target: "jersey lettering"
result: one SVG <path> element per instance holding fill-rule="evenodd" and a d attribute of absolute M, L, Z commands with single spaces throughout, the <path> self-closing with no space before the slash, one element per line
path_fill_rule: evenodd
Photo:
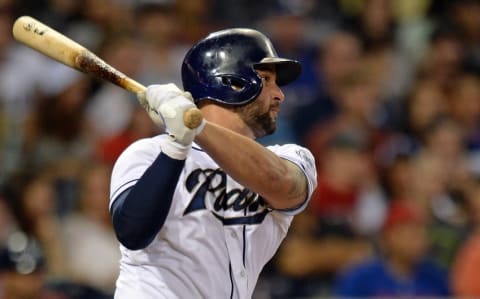
<path fill-rule="evenodd" d="M 196 169 L 187 176 L 185 184 L 188 191 L 193 194 L 192 198 L 182 215 L 186 215 L 195 211 L 207 209 L 205 200 L 210 193 L 214 198 L 212 214 L 225 225 L 250 224 L 257 224 L 261 223 L 269 211 L 262 197 L 246 188 L 235 188 L 227 191 L 227 175 L 221 169 Z M 244 216 L 232 217 L 226 218 L 221 215 L 226 211 L 244 211 Z"/>

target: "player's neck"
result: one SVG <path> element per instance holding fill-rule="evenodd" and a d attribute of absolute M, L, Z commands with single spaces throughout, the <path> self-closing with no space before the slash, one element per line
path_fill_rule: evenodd
<path fill-rule="evenodd" d="M 200 109 L 205 119 L 211 122 L 231 130 L 235 132 L 250 138 L 255 139 L 255 137 L 252 131 L 243 121 L 239 116 L 231 110 L 225 107 L 214 104 L 209 103 L 204 105 Z"/>

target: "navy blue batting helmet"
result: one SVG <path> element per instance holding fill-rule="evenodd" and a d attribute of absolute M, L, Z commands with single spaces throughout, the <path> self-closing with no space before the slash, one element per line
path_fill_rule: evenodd
<path fill-rule="evenodd" d="M 262 65 L 271 64 L 276 65 L 277 83 L 280 87 L 293 81 L 301 74 L 301 64 L 297 61 L 278 57 L 276 52 L 270 40 L 263 34 L 253 29 L 235 28 L 212 33 L 193 46 L 185 56 L 182 66 L 182 76 L 183 88 L 191 93 L 196 104 L 203 99 L 231 105 L 242 105 L 253 101 L 258 95 L 262 88 L 262 80 L 254 69 Z"/>

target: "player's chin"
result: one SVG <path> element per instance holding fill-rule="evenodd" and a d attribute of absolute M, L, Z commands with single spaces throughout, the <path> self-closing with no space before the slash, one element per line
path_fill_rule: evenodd
<path fill-rule="evenodd" d="M 273 135 L 271 134 L 275 133 L 276 129 L 277 129 L 276 120 L 273 120 L 272 118 L 272 120 L 268 126 L 264 126 L 265 135 Z"/>
<path fill-rule="evenodd" d="M 254 133 L 256 138 L 260 138 L 268 135 L 272 135 L 276 130 L 277 129 L 276 122 L 274 121 L 265 121 L 265 118 L 264 121 L 257 124 L 260 124 L 254 129 Z"/>
<path fill-rule="evenodd" d="M 255 123 L 252 127 L 253 131 L 257 139 L 264 136 L 273 134 L 276 130 L 277 127 L 276 122 L 276 117 L 275 117 L 269 112 L 270 113 L 265 113 L 257 116 L 255 119 Z"/>

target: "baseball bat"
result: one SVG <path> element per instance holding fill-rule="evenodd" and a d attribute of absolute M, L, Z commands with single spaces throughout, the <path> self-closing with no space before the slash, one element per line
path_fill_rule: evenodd
<path fill-rule="evenodd" d="M 89 50 L 71 39 L 30 16 L 21 16 L 13 23 L 13 35 L 16 40 L 37 51 L 55 60 L 86 74 L 108 81 L 126 90 L 137 94 L 137 98 L 143 108 L 148 111 L 151 109 L 145 99 L 144 94 L 146 87 L 122 73 L 101 59 Z M 199 126 L 203 118 L 199 109 L 195 108 L 191 108 L 185 112 L 183 117 L 184 123 L 188 128 L 193 129 Z"/>

